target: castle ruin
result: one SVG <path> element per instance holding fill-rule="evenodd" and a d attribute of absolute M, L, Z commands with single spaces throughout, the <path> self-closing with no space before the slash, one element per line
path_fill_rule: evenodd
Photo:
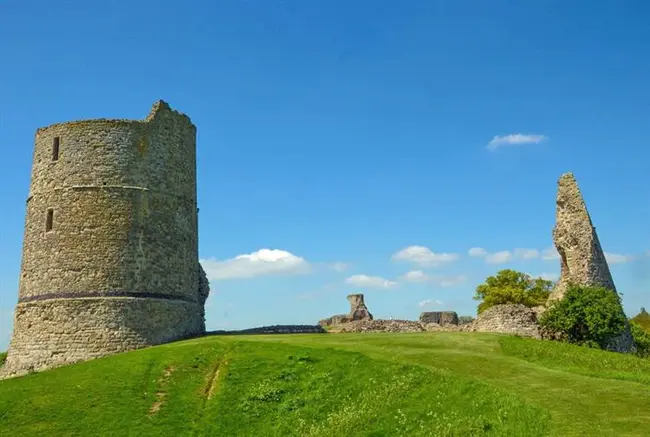
<path fill-rule="evenodd" d="M 624 311 L 604 253 L 590 215 L 573 173 L 565 173 L 559 178 L 556 202 L 556 224 L 553 230 L 553 242 L 560 257 L 561 269 L 561 275 L 553 291 L 549 297 L 549 304 L 564 297 L 569 284 L 584 286 L 595 286 L 607 288 L 616 295 L 619 301 L 620 311 Z M 606 346 L 607 350 L 619 352 L 632 352 L 636 350 L 628 322 L 622 333 L 609 340 Z"/>
<path fill-rule="evenodd" d="M 36 133 L 30 188 L 27 202 L 18 304 L 15 309 L 13 333 L 5 365 L 0 370 L 0 377 L 12 376 L 198 335 L 205 333 L 204 304 L 209 292 L 209 284 L 198 260 L 198 221 L 196 175 L 196 128 L 187 116 L 171 109 L 167 103 L 158 100 L 145 120 L 93 120 L 62 123 L 38 129 Z"/>

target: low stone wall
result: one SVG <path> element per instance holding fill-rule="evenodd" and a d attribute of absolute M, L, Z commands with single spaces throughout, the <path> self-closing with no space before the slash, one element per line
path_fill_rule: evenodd
<path fill-rule="evenodd" d="M 357 321 L 344 323 L 334 326 L 330 329 L 330 332 L 338 332 L 342 333 L 355 332 L 421 332 L 425 330 L 421 323 L 415 321 L 403 320 L 369 320 L 365 321 Z"/>
<path fill-rule="evenodd" d="M 540 339 L 541 337 L 540 330 L 537 321 L 537 316 L 536 311 L 523 305 L 518 304 L 516 305 L 496 305 L 482 312 L 475 321 L 468 325 L 462 327 L 469 332 L 489 332 L 504 333 Z"/>
<path fill-rule="evenodd" d="M 420 314 L 419 319 L 420 323 L 433 323 L 441 325 L 459 325 L 459 319 L 457 313 L 452 311 L 437 311 L 435 312 L 424 312 Z"/>
<path fill-rule="evenodd" d="M 401 332 L 405 333 L 412 332 L 441 331 L 461 331 L 460 327 L 456 325 L 442 325 L 434 323 L 422 323 L 418 321 L 406 320 L 387 320 L 377 319 L 375 320 L 355 321 L 332 326 L 329 331 L 333 333 L 373 332 Z"/>
<path fill-rule="evenodd" d="M 14 320 L 14 332 L 5 364 L 0 370 L 0 378 L 15 376 L 113 354 L 200 335 L 204 332 L 204 322 L 200 305 L 184 301 L 149 298 L 84 298 L 80 299 L 58 299 L 21 303 L 16 306 Z"/>
<path fill-rule="evenodd" d="M 223 330 L 209 332 L 207 335 L 239 335 L 272 334 L 290 334 L 313 333 L 324 333 L 328 332 L 321 326 L 317 325 L 275 325 L 271 326 L 268 326 L 252 328 L 248 329 L 227 331 Z"/>

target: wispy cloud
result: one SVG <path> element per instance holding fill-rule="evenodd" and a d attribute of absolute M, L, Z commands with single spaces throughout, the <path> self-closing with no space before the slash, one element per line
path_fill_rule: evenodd
<path fill-rule="evenodd" d="M 472 257 L 481 257 L 487 255 L 488 253 L 486 249 L 479 247 L 473 247 L 475 248 L 470 248 L 468 251 L 468 255 Z"/>
<path fill-rule="evenodd" d="M 358 274 L 347 278 L 345 281 L 346 284 L 356 287 L 367 288 L 376 288 L 385 289 L 392 288 L 398 285 L 397 282 L 388 280 L 384 278 L 377 276 L 370 276 L 362 274 Z"/>
<path fill-rule="evenodd" d="M 560 278 L 558 273 L 551 273 L 545 272 L 547 273 L 533 274 L 528 274 L 530 277 L 534 279 L 539 278 L 551 281 L 555 281 Z"/>
<path fill-rule="evenodd" d="M 630 255 L 625 255 L 606 252 L 604 254 L 606 259 L 609 264 L 621 264 L 629 262 L 634 260 L 634 257 Z"/>
<path fill-rule="evenodd" d="M 351 266 L 349 263 L 339 262 L 330 263 L 328 267 L 332 270 L 339 272 L 342 272 L 346 270 Z"/>
<path fill-rule="evenodd" d="M 480 247 L 476 247 L 469 249 L 468 254 L 473 257 L 484 258 L 485 262 L 489 264 L 503 264 L 515 260 L 530 260 L 539 258 L 542 255 L 539 250 L 527 248 L 516 248 L 511 251 L 509 250 L 504 250 L 491 253 L 485 249 Z"/>
<path fill-rule="evenodd" d="M 512 254 L 507 250 L 500 251 L 493 253 L 491 253 L 485 256 L 485 262 L 489 264 L 501 264 L 506 263 L 512 260 L 513 258 Z"/>
<path fill-rule="evenodd" d="M 443 305 L 443 302 L 439 300 L 433 299 L 427 299 L 417 303 L 420 308 L 439 306 Z"/>
<path fill-rule="evenodd" d="M 517 133 L 501 136 L 494 136 L 487 146 L 487 150 L 494 151 L 499 148 L 507 146 L 518 146 L 528 144 L 536 144 L 541 142 L 547 139 L 547 137 L 543 135 L 535 134 L 525 134 Z"/>
<path fill-rule="evenodd" d="M 420 270 L 415 270 L 405 273 L 400 279 L 405 282 L 418 283 L 426 283 L 445 288 L 455 286 L 466 282 L 467 278 L 465 275 L 430 275 Z"/>
<path fill-rule="evenodd" d="M 542 258 L 542 260 L 549 261 L 561 259 L 559 254 L 554 246 L 552 246 L 548 248 L 543 250 L 541 254 Z"/>
<path fill-rule="evenodd" d="M 430 280 L 430 277 L 424 272 L 420 270 L 414 270 L 408 272 L 401 277 L 402 280 L 409 282 L 426 282 Z"/>
<path fill-rule="evenodd" d="M 393 254 L 391 258 L 394 261 L 400 261 L 412 263 L 422 267 L 435 267 L 458 260 L 458 255 L 451 253 L 436 253 L 430 250 L 429 248 L 421 246 L 409 246 Z"/>
<path fill-rule="evenodd" d="M 297 274 L 308 273 L 312 270 L 310 264 L 303 258 L 284 250 L 272 249 L 261 249 L 252 253 L 239 255 L 233 258 L 220 261 L 212 258 L 200 260 L 209 280 L 240 279 L 250 278 L 273 274 Z"/>

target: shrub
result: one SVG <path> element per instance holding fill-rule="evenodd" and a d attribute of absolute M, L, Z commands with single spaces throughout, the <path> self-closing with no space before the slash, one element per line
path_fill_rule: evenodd
<path fill-rule="evenodd" d="M 478 306 L 477 312 L 480 313 L 495 305 L 504 304 L 522 304 L 526 306 L 531 307 L 542 305 L 546 302 L 553 286 L 553 282 L 539 278 L 534 279 L 525 273 L 518 272 L 513 270 L 506 269 L 500 271 L 494 276 L 488 277 L 485 282 L 476 288 L 474 299 L 483 301 Z"/>
<path fill-rule="evenodd" d="M 635 321 L 631 320 L 630 324 L 631 332 L 635 342 L 637 349 L 637 355 L 644 357 L 650 357 L 650 334 L 639 324 Z"/>
<path fill-rule="evenodd" d="M 647 332 L 650 332 L 650 314 L 646 311 L 644 307 L 642 307 L 639 314 L 638 314 L 630 320 L 636 323 Z"/>
<path fill-rule="evenodd" d="M 564 298 L 554 302 L 551 306 L 540 318 L 540 325 L 545 329 L 556 334 L 560 334 L 561 338 L 571 343 L 595 347 L 605 348 L 609 339 L 622 332 L 625 327 L 627 319 L 620 304 L 619 296 L 613 291 L 603 287 L 589 287 L 570 284 L 567 288 Z"/>
<path fill-rule="evenodd" d="M 3 366 L 6 359 L 7 353 L 8 352 L 0 352 L 0 367 L 2 367 Z"/>

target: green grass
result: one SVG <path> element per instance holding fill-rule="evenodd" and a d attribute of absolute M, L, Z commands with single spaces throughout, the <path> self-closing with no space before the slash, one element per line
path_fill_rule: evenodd
<path fill-rule="evenodd" d="M 373 436 L 612 436 L 646 436 L 650 427 L 650 360 L 562 344 L 490 334 L 436 332 L 407 334 L 338 334 L 205 337 L 118 355 L 0 382 L 0 435 L 131 436 Z"/>

